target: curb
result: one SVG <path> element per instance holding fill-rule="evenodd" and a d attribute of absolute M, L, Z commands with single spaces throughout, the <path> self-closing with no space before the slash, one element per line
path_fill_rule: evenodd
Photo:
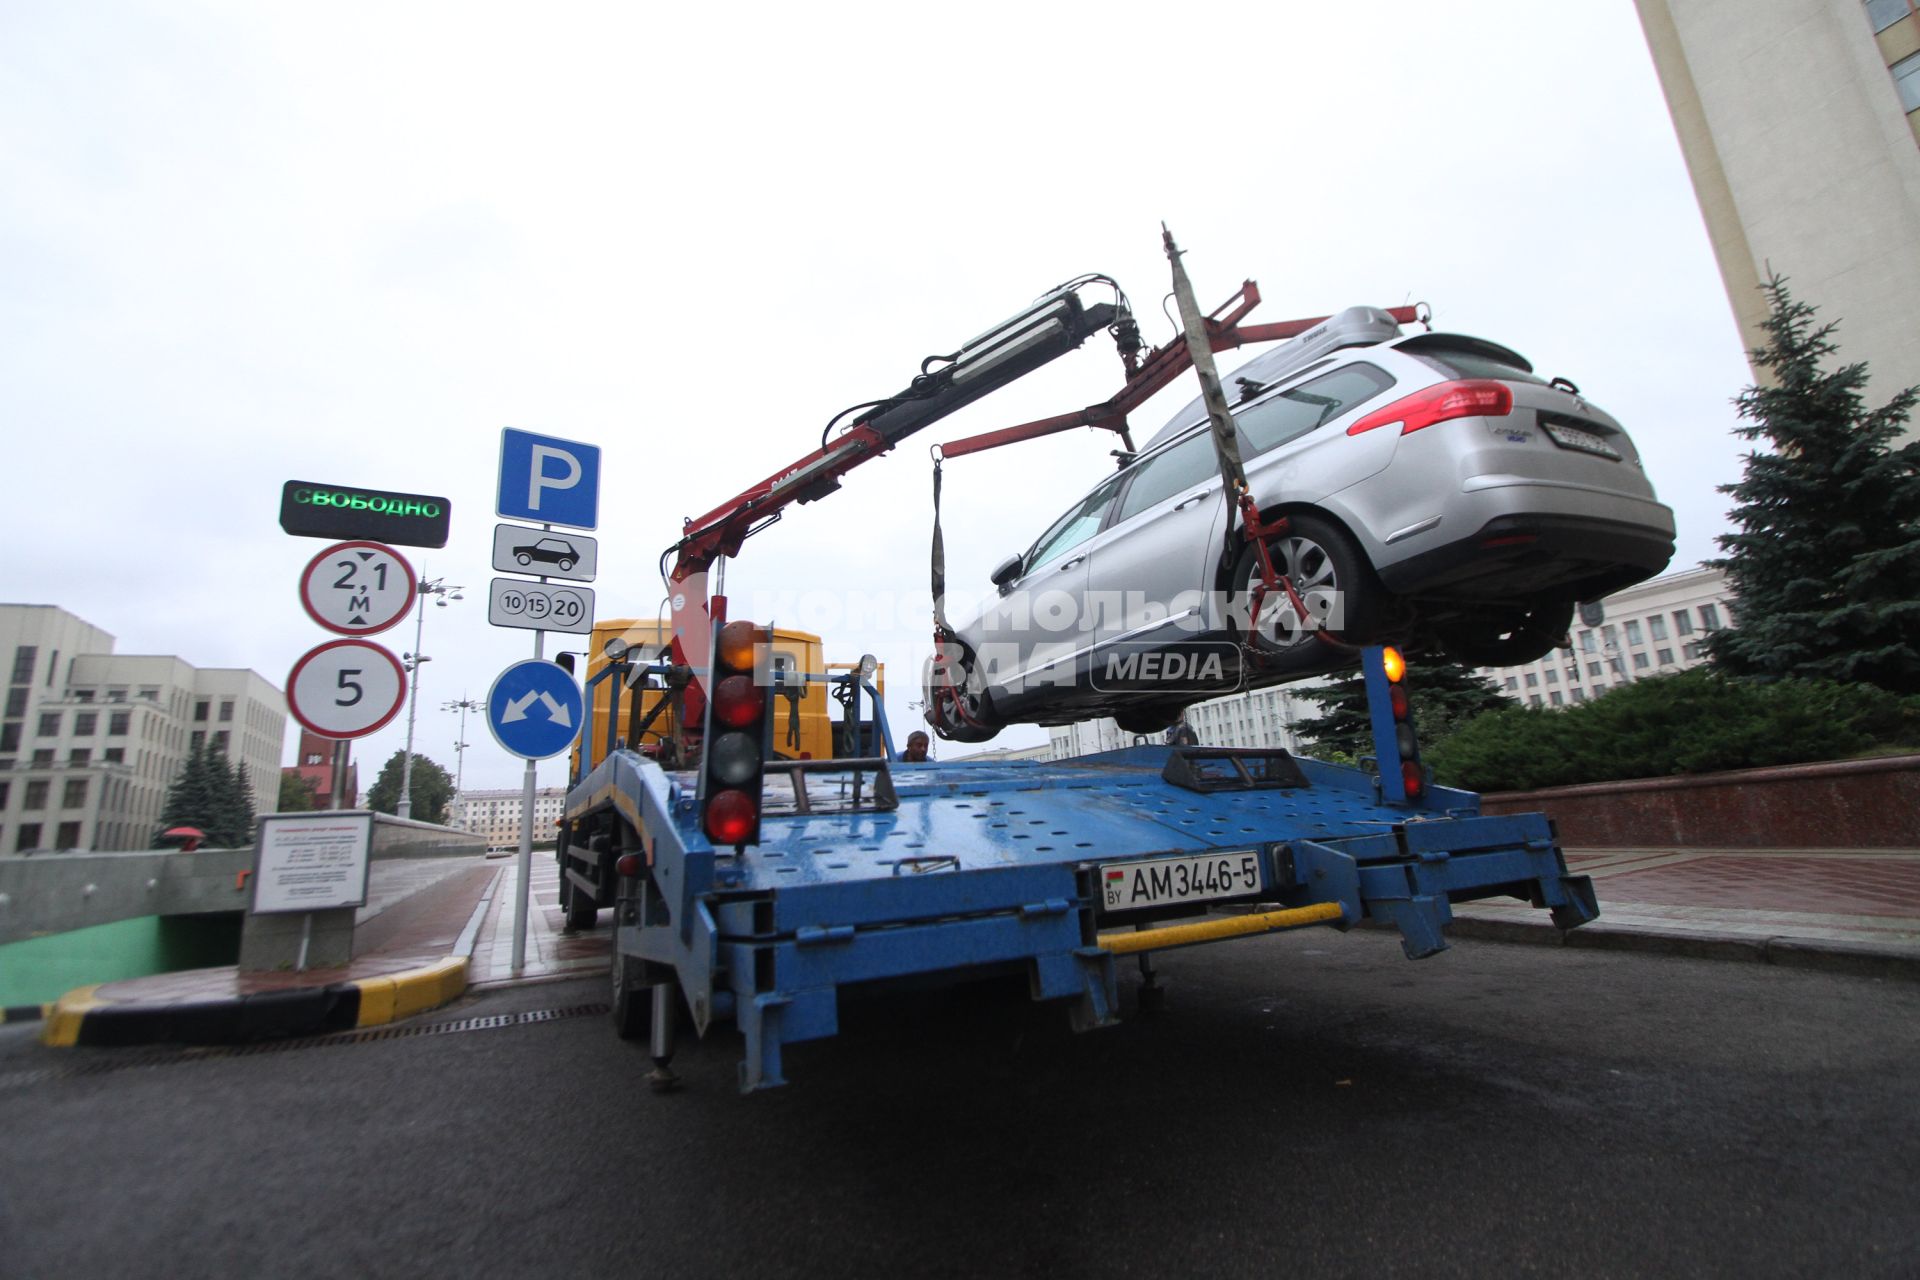
<path fill-rule="evenodd" d="M 1700 959 L 1756 962 L 1780 967 L 1920 981 L 1920 948 L 1895 950 L 1864 943 L 1780 936 L 1770 937 L 1728 935 L 1699 931 L 1676 930 L 1656 932 L 1608 925 L 1603 920 L 1565 933 L 1549 924 L 1455 916 L 1447 932 L 1453 938 L 1671 955 Z"/>
<path fill-rule="evenodd" d="M 78 988 L 48 1006 L 40 1039 L 50 1047 L 101 1047 L 159 1043 L 216 1045 L 350 1030 L 389 1023 L 444 1005 L 459 997 L 467 988 L 468 960 L 464 957 L 451 957 L 431 965 L 382 976 L 210 1001 L 143 1004 L 101 1000 L 98 985 Z"/>

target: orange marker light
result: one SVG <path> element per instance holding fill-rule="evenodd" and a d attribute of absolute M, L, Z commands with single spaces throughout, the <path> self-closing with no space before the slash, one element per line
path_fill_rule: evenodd
<path fill-rule="evenodd" d="M 1389 681 L 1397 684 L 1403 679 L 1406 669 L 1405 659 L 1397 648 L 1388 646 L 1383 649 L 1382 657 L 1384 673 Z"/>

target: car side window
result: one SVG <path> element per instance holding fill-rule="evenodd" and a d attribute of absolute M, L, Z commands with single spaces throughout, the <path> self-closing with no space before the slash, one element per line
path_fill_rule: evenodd
<path fill-rule="evenodd" d="M 1117 492 L 1121 477 L 1116 477 L 1096 489 L 1043 534 L 1026 560 L 1022 573 L 1029 573 L 1091 537 L 1099 530 L 1107 510 Z"/>
<path fill-rule="evenodd" d="M 1117 515 L 1118 521 L 1124 521 L 1152 506 L 1219 473 L 1219 467 L 1209 431 L 1203 430 L 1141 463 L 1135 472 Z"/>
<path fill-rule="evenodd" d="M 1271 398 L 1241 410 L 1236 416 L 1243 454 L 1249 457 L 1264 453 L 1324 425 L 1391 387 L 1395 381 L 1379 367 L 1357 362 L 1281 392 Z"/>

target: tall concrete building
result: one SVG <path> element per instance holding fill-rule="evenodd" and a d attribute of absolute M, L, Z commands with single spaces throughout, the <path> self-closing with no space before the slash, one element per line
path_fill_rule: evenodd
<path fill-rule="evenodd" d="M 250 670 L 196 669 L 178 657 L 113 654 L 114 637 L 56 606 L 0 604 L 0 660 L 10 672 L 0 724 L 0 851 L 8 853 L 37 849 L 131 850 L 147 848 L 160 820 L 168 788 L 195 743 L 218 747 L 245 770 L 259 811 L 270 811 L 276 799 L 287 714 L 282 692 Z"/>
<path fill-rule="evenodd" d="M 449 826 L 483 836 L 489 848 L 518 848 L 524 804 L 523 789 L 466 790 L 454 800 Z M 564 812 L 566 792 L 564 788 L 541 788 L 535 792 L 533 838 L 536 843 L 555 841 L 558 834 L 558 822 Z"/>
<path fill-rule="evenodd" d="M 1794 296 L 1817 307 L 1821 321 L 1838 321 L 1841 360 L 1870 364 L 1869 404 L 1877 404 L 1904 386 L 1920 384 L 1920 16 L 1914 0 L 1635 0 L 1736 319 L 1749 349 L 1762 344 L 1766 305 L 1759 287 L 1771 270 L 1790 279 Z"/>
<path fill-rule="evenodd" d="M 1302 749 L 1295 723 L 1312 721 L 1321 715 L 1319 705 L 1298 696 L 1301 685 L 1295 684 L 1222 696 L 1187 708 L 1186 718 L 1202 746 L 1253 748 L 1279 747 L 1298 754 Z M 1136 736 L 1122 731 L 1112 719 L 1104 718 L 1071 725 L 1049 727 L 1049 759 L 1061 760 L 1135 745 Z M 1148 735 L 1149 743 L 1159 744 L 1163 734 Z"/>
<path fill-rule="evenodd" d="M 1725 574 L 1717 568 L 1702 566 L 1639 583 L 1600 601 L 1600 620 L 1591 626 L 1578 617 L 1570 633 L 1573 650 L 1556 649 L 1535 662 L 1511 667 L 1480 669 L 1480 674 L 1495 681 L 1509 697 L 1539 709 L 1580 704 L 1645 677 L 1676 673 L 1705 663 L 1702 643 L 1707 635 L 1734 624 L 1734 600 Z"/>

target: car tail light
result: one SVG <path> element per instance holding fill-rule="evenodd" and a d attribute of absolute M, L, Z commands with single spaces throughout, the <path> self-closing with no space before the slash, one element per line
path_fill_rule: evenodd
<path fill-rule="evenodd" d="M 723 790 L 714 795 L 708 802 L 705 812 L 705 827 L 708 838 L 714 845 L 736 845 L 746 842 L 757 829 L 757 802 L 742 790 Z"/>
<path fill-rule="evenodd" d="M 1364 416 L 1348 427 L 1347 434 L 1351 436 L 1395 423 L 1402 423 L 1401 434 L 1405 435 L 1443 421 L 1470 416 L 1508 416 L 1513 410 L 1513 393 L 1509 386 L 1499 381 L 1477 379 L 1446 382 L 1423 389 Z"/>

